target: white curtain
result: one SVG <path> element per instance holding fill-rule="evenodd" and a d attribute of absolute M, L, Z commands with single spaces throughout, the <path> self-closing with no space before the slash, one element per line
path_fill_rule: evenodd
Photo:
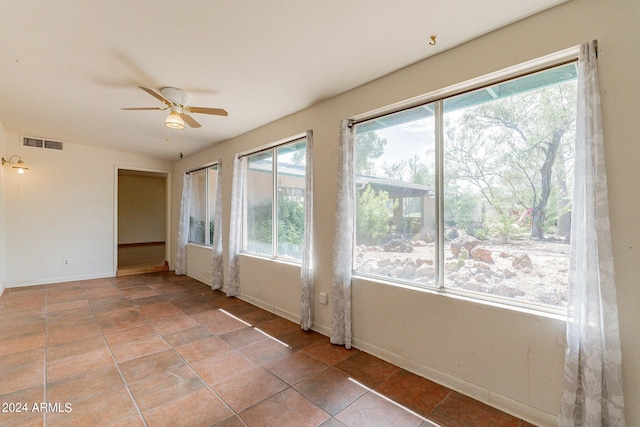
<path fill-rule="evenodd" d="M 189 173 L 185 173 L 183 179 L 183 183 L 181 203 L 180 214 L 178 228 L 175 275 L 183 275 L 187 274 L 187 250 L 186 248 L 188 241 L 190 229 L 191 181 L 191 177 Z"/>
<path fill-rule="evenodd" d="M 337 205 L 336 210 L 336 223 L 333 247 L 333 268 L 331 309 L 332 313 L 330 342 L 334 344 L 343 344 L 347 349 L 351 348 L 351 286 L 355 203 L 354 146 L 354 129 L 348 120 L 341 121 L 339 152 Z"/>
<path fill-rule="evenodd" d="M 306 147 L 305 198 L 304 202 L 305 210 L 304 236 L 301 275 L 301 328 L 308 331 L 311 327 L 313 322 L 314 278 L 313 253 L 313 133 L 310 129 L 306 134 Z"/>
<path fill-rule="evenodd" d="M 212 245 L 212 290 L 222 289 L 224 284 L 223 267 L 222 227 L 222 161 L 220 158 L 217 162 L 217 174 L 215 199 L 214 222 L 214 227 Z M 212 173 L 210 169 L 208 173 Z"/>
<path fill-rule="evenodd" d="M 597 69 L 596 51 L 592 42 L 581 46 L 578 63 L 578 109 L 576 131 L 576 152 L 569 275 L 569 312 L 567 326 L 567 347 L 564 372 L 562 405 L 559 426 L 625 426 L 621 370 L 621 355 L 608 207 L 608 201 Z"/>
<path fill-rule="evenodd" d="M 242 248 L 243 209 L 244 187 L 244 175 L 246 167 L 246 157 L 236 155 L 234 160 L 233 169 L 230 222 L 229 230 L 228 267 L 228 280 L 226 292 L 227 296 L 236 296 L 240 294 L 239 254 Z"/>

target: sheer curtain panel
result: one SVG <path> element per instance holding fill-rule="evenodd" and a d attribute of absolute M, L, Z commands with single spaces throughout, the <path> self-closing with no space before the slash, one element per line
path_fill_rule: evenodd
<path fill-rule="evenodd" d="M 222 288 L 224 284 L 223 267 L 222 227 L 222 161 L 220 158 L 217 162 L 217 174 L 215 200 L 214 221 L 214 225 L 212 245 L 212 289 L 217 290 Z"/>
<path fill-rule="evenodd" d="M 246 164 L 246 157 L 236 155 L 234 160 L 233 169 L 230 222 L 229 228 L 228 269 L 228 275 L 229 275 L 226 292 L 226 296 L 236 296 L 240 294 L 240 287 L 239 254 L 242 249 L 243 208 L 244 188 L 244 176 Z"/>
<path fill-rule="evenodd" d="M 313 132 L 310 130 L 306 132 L 306 157 L 304 206 L 305 210 L 304 215 L 304 235 L 301 274 L 301 328 L 308 331 L 311 327 L 313 322 L 314 280 L 313 251 Z"/>
<path fill-rule="evenodd" d="M 600 111 L 600 99 L 597 72 L 597 60 L 594 41 L 581 46 L 578 63 L 578 107 L 576 131 L 575 168 L 575 178 L 572 215 L 571 248 L 569 271 L 569 306 L 567 326 L 567 345 L 563 383 L 563 394 L 559 426 L 625 426 L 621 370 L 621 354 L 611 241 L 602 126 Z"/>
<path fill-rule="evenodd" d="M 348 120 L 342 120 L 340 127 L 339 159 L 338 170 L 338 184 L 335 232 L 333 246 L 333 267 L 331 309 L 332 313 L 330 343 L 344 345 L 347 349 L 351 348 L 351 287 L 354 223 L 354 195 L 355 191 L 354 158 L 354 129 Z"/>
<path fill-rule="evenodd" d="M 187 272 L 187 251 L 186 247 L 188 242 L 190 227 L 190 214 L 191 182 L 191 175 L 185 172 L 183 179 L 183 183 L 180 213 L 178 228 L 175 274 L 180 275 L 185 275 Z"/>

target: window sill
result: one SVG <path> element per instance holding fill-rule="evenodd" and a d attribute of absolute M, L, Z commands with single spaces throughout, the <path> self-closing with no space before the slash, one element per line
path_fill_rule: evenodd
<path fill-rule="evenodd" d="M 301 267 L 301 261 L 299 261 L 292 259 L 280 257 L 273 257 L 261 255 L 256 253 L 244 252 L 240 252 L 240 256 L 271 262 L 275 262 L 289 265 L 294 266 Z"/>
<path fill-rule="evenodd" d="M 188 242 L 187 245 L 190 246 L 202 248 L 208 249 L 212 249 L 212 246 L 210 245 L 201 244 L 192 242 Z"/>

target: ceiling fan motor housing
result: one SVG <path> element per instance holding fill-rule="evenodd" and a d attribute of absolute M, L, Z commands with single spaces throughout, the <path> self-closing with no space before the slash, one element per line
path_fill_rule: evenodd
<path fill-rule="evenodd" d="M 173 103 L 178 105 L 182 107 L 189 105 L 190 99 L 190 95 L 186 92 L 180 89 L 171 87 L 163 87 L 161 91 L 162 96 Z"/>

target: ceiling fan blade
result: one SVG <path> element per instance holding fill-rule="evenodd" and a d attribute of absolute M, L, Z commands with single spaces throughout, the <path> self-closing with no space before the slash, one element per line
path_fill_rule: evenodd
<path fill-rule="evenodd" d="M 170 101 L 157 92 L 151 89 L 145 87 L 139 86 L 138 87 L 156 98 L 168 106 L 172 106 L 172 105 L 171 101 Z"/>
<path fill-rule="evenodd" d="M 222 109 L 215 108 L 197 107 L 188 106 L 188 107 L 184 108 L 188 111 L 195 113 L 207 114 L 223 116 L 228 116 L 228 112 L 226 110 Z"/>
<path fill-rule="evenodd" d="M 185 123 L 186 123 L 192 128 L 200 128 L 201 126 L 202 125 L 190 116 L 186 114 L 182 113 L 181 116 Z"/>
<path fill-rule="evenodd" d="M 123 110 L 165 110 L 169 107 L 159 108 L 161 107 L 137 107 L 135 108 L 120 108 Z"/>

